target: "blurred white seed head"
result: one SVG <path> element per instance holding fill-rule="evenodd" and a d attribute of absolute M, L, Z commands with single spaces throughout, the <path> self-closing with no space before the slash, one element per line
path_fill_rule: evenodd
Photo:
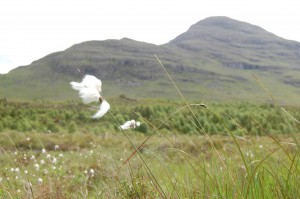
<path fill-rule="evenodd" d="M 58 144 L 57 146 L 56 144 L 54 147 L 54 150 L 58 150 L 59 148 Z"/>
<path fill-rule="evenodd" d="M 55 164 L 57 163 L 57 159 L 54 157 L 53 156 L 52 163 Z"/>
<path fill-rule="evenodd" d="M 35 164 L 34 166 L 36 170 L 39 170 L 40 167 L 39 164 Z"/>
<path fill-rule="evenodd" d="M 101 104 L 97 113 L 92 116 L 93 119 L 98 119 L 102 117 L 108 112 L 110 108 L 110 104 L 105 100 L 103 100 Z"/>
<path fill-rule="evenodd" d="M 131 128 L 134 129 L 139 126 L 140 126 L 140 122 L 138 122 L 134 120 L 129 120 L 131 121 L 127 121 L 122 125 L 120 127 L 121 129 L 126 130 Z"/>
<path fill-rule="evenodd" d="M 101 91 L 101 88 L 102 84 L 101 80 L 100 80 L 94 76 L 90 75 L 85 75 L 84 77 L 80 83 L 76 82 L 70 82 L 72 88 L 79 91 L 79 95 L 83 102 L 87 104 L 87 103 L 96 102 L 100 99 L 98 98 L 102 96 L 100 95 Z"/>
<path fill-rule="evenodd" d="M 101 104 L 98 111 L 95 115 L 92 116 L 92 118 L 96 119 L 100 118 L 106 114 L 110 108 L 110 106 L 107 101 L 102 98 L 101 94 L 101 90 L 102 84 L 101 80 L 91 75 L 85 75 L 81 82 L 80 83 L 76 82 L 70 82 L 72 88 L 79 91 L 79 95 L 83 102 L 85 103 L 98 102 L 100 99 Z"/>
<path fill-rule="evenodd" d="M 73 89 L 78 90 L 80 90 L 86 88 L 94 88 L 99 92 L 101 92 L 101 88 L 102 84 L 101 80 L 99 79 L 94 76 L 90 75 L 85 75 L 81 82 L 80 83 L 74 82 L 70 82 L 71 85 Z"/>
<path fill-rule="evenodd" d="M 42 184 L 43 180 L 42 178 L 38 178 L 38 180 L 37 180 L 39 184 Z"/>
<path fill-rule="evenodd" d="M 90 174 L 94 174 L 96 172 L 92 169 L 90 169 Z"/>

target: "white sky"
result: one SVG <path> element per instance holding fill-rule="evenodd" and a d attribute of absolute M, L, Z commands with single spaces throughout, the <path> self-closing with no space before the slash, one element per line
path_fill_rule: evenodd
<path fill-rule="evenodd" d="M 300 0 L 0 0 L 0 73 L 5 73 L 14 68 L 22 65 L 26 65 L 53 52 L 64 50 L 74 44 L 90 40 L 120 39 L 126 37 L 140 41 L 157 44 L 161 44 L 166 43 L 187 30 L 190 26 L 203 19 L 212 16 L 226 16 L 260 26 L 268 31 L 287 39 L 300 41 Z"/>

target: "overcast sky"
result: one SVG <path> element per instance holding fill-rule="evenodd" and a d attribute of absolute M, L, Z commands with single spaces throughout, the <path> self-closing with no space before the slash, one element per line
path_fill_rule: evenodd
<path fill-rule="evenodd" d="M 16 67 L 29 64 L 33 61 L 43 57 L 53 52 L 64 50 L 74 44 L 90 40 L 120 39 L 126 37 L 140 41 L 157 44 L 161 44 L 166 43 L 185 31 L 193 24 L 205 18 L 212 16 L 227 16 L 242 21 L 257 25 L 281 37 L 292 40 L 300 41 L 300 0 L 0 0 L 0 73 L 5 73 Z"/>

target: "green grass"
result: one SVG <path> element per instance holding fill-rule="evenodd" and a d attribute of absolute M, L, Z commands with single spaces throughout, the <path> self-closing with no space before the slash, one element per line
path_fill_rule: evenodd
<path fill-rule="evenodd" d="M 206 103 L 207 109 L 195 102 L 188 110 L 183 103 L 171 100 L 155 100 L 151 99 L 137 100 L 123 96 L 108 100 L 113 105 L 110 113 L 96 122 L 88 117 L 94 113 L 91 107 L 77 102 L 63 102 L 59 103 L 38 101 L 32 102 L 13 101 L 5 99 L 0 100 L 1 128 L 0 138 L 1 154 L 1 170 L 0 197 L 5 198 L 162 198 L 297 198 L 300 194 L 298 189 L 299 185 L 299 112 L 297 107 L 278 107 L 273 105 L 244 103 Z M 120 123 L 132 118 L 141 121 L 143 128 L 121 132 L 116 121 Z"/>
<path fill-rule="evenodd" d="M 289 136 L 279 136 L 275 138 L 281 144 L 286 153 L 270 138 L 265 136 L 261 137 L 247 136 L 242 139 L 237 138 L 248 168 L 247 170 L 237 148 L 229 136 L 210 136 L 215 148 L 215 150 L 206 136 L 169 135 L 165 136 L 153 136 L 140 151 L 153 175 L 149 175 L 144 163 L 136 156 L 132 157 L 127 164 L 122 165 L 134 150 L 121 133 L 114 133 L 97 135 L 77 133 L 73 134 L 51 134 L 6 132 L 1 134 L 1 140 L 6 139 L 8 143 L 1 148 L 2 154 L 0 161 L 2 166 L 1 175 L 1 197 L 6 198 L 42 197 L 74 198 L 80 197 L 87 198 L 133 198 L 160 197 L 165 196 L 173 198 L 211 198 L 215 197 L 228 198 L 276 198 L 281 197 L 294 198 L 299 196 L 299 153 L 298 147 Z M 135 145 L 139 145 L 146 137 L 135 132 L 128 132 L 130 138 Z M 161 187 L 162 191 L 157 187 L 153 177 Z M 32 148 L 24 149 L 24 143 Z M 48 148 L 45 153 L 41 152 L 44 147 Z M 39 182 L 38 178 L 42 178 L 42 183 Z M 216 154 L 216 150 L 220 155 L 222 159 Z"/>

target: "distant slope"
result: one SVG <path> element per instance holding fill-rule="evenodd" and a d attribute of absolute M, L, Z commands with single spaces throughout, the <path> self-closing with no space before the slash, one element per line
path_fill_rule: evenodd
<path fill-rule="evenodd" d="M 71 90 L 68 82 L 72 80 L 79 81 L 84 74 L 92 74 L 102 79 L 103 83 L 103 91 L 106 96 L 112 96 L 124 94 L 133 97 L 177 97 L 178 95 L 155 58 L 154 53 L 158 56 L 172 76 L 186 97 L 193 99 L 206 100 L 239 100 L 266 101 L 268 97 L 257 84 L 252 75 L 256 75 L 280 102 L 292 104 L 299 104 L 300 94 L 300 43 L 283 39 L 256 26 L 225 17 L 210 17 L 195 24 L 187 31 L 164 45 L 154 45 L 125 38 L 120 40 L 90 41 L 77 44 L 61 52 L 53 53 L 27 66 L 18 68 L 5 75 L 0 75 L 0 97 L 7 97 L 21 99 L 38 99 L 57 100 L 76 99 L 76 92 Z"/>
<path fill-rule="evenodd" d="M 207 54 L 211 58 L 220 62 L 223 66 L 245 69 L 265 69 L 269 67 L 280 69 L 284 67 L 300 69 L 300 43 L 283 39 L 257 26 L 235 20 L 225 17 L 211 17 L 194 24 L 187 32 L 180 35 L 169 43 L 202 56 Z"/>

